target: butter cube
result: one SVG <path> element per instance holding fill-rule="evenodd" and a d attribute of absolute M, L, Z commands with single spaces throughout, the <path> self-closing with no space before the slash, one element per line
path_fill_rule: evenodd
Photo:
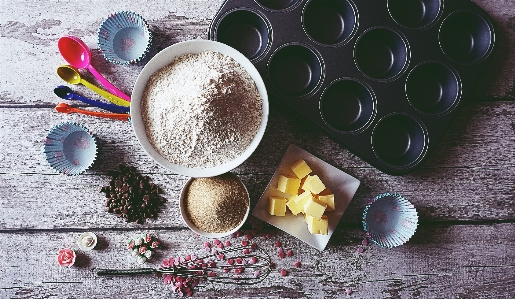
<path fill-rule="evenodd" d="M 305 181 L 303 185 L 303 189 L 311 191 L 314 194 L 318 194 L 323 191 L 326 187 L 317 175 L 312 175 L 314 176 L 308 176 Z"/>
<path fill-rule="evenodd" d="M 326 195 L 320 195 L 315 198 L 319 201 L 319 202 L 324 204 L 328 207 L 326 209 L 327 211 L 331 211 L 335 210 L 334 194 L 330 194 Z"/>
<path fill-rule="evenodd" d="M 303 207 L 298 205 L 295 201 L 295 197 L 296 198 L 299 196 L 297 195 L 293 195 L 287 199 L 287 201 L 286 205 L 294 215 L 296 215 L 303 211 Z"/>
<path fill-rule="evenodd" d="M 317 219 L 321 219 L 322 216 L 326 209 L 326 205 L 323 204 L 317 201 L 312 197 L 310 197 L 304 206 L 304 210 L 305 214 L 309 215 L 316 218 Z"/>
<path fill-rule="evenodd" d="M 301 208 L 301 212 L 305 213 L 304 212 L 304 207 L 308 200 L 312 198 L 312 195 L 310 191 L 304 191 L 304 192 L 294 198 L 294 202 Z"/>
<path fill-rule="evenodd" d="M 301 180 L 299 188 L 299 193 L 303 193 L 302 192 L 307 190 L 304 188 L 304 184 L 306 180 L 309 176 L 310 175 L 305 175 L 307 176 L 304 176 Z"/>
<path fill-rule="evenodd" d="M 299 179 L 301 179 L 307 176 L 312 171 L 308 164 L 303 159 L 299 159 L 290 166 L 290 168 L 295 174 Z"/>
<path fill-rule="evenodd" d="M 328 233 L 328 217 L 325 215 L 322 216 L 321 219 L 315 219 L 317 218 L 310 216 L 312 215 L 305 215 L 305 220 L 308 225 L 308 229 L 311 234 L 318 234 L 327 235 Z"/>
<path fill-rule="evenodd" d="M 300 184 L 300 179 L 297 178 L 293 178 L 282 175 L 279 176 L 279 177 L 277 189 L 282 192 L 287 194 L 294 195 L 298 194 L 298 192 Z"/>
<path fill-rule="evenodd" d="M 287 202 L 286 198 L 274 196 L 270 197 L 269 198 L 269 202 L 268 211 L 270 215 L 281 216 L 285 216 L 286 208 L 286 202 Z"/>

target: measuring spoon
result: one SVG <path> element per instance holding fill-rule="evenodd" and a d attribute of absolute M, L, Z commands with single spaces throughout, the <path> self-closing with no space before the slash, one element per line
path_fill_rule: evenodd
<path fill-rule="evenodd" d="M 107 113 L 90 111 L 76 108 L 64 103 L 60 103 L 55 107 L 55 111 L 68 114 L 71 113 L 78 113 L 86 115 L 94 116 L 98 117 L 114 119 L 123 120 L 129 120 L 130 116 L 129 114 L 121 114 Z"/>
<path fill-rule="evenodd" d="M 129 113 L 129 107 L 124 107 L 95 100 L 90 99 L 79 95 L 74 93 L 69 87 L 60 85 L 54 89 L 54 93 L 59 97 L 67 100 L 76 99 L 81 101 L 92 106 L 98 107 L 111 112 L 118 113 Z"/>
<path fill-rule="evenodd" d="M 108 92 L 101 89 L 82 78 L 78 70 L 68 65 L 64 65 L 57 68 L 57 74 L 65 81 L 71 84 L 82 84 L 113 103 L 120 106 L 129 107 L 131 103 L 127 101 Z"/>
<path fill-rule="evenodd" d="M 122 92 L 118 89 L 101 75 L 91 64 L 91 52 L 89 48 L 83 41 L 76 37 L 72 36 L 62 36 L 58 41 L 58 47 L 61 54 L 64 59 L 72 66 L 76 68 L 84 68 L 88 69 L 103 86 L 112 93 L 121 98 L 125 100 L 130 102 L 131 98 Z"/>

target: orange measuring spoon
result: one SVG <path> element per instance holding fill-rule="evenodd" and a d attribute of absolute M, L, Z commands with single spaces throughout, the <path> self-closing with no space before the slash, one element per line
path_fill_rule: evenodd
<path fill-rule="evenodd" d="M 63 103 L 59 103 L 54 109 L 58 112 L 70 114 L 68 113 L 77 113 L 98 117 L 114 119 L 123 120 L 129 121 L 130 115 L 128 114 L 120 114 L 110 113 L 98 112 L 86 110 L 75 108 L 67 104 Z"/>

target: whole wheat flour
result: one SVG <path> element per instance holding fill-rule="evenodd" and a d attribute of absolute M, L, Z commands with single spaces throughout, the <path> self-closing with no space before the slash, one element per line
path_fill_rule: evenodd
<path fill-rule="evenodd" d="M 210 168 L 231 161 L 243 153 L 251 143 L 260 125 L 262 117 L 262 101 L 254 81 L 242 66 L 232 58 L 217 52 L 206 51 L 199 54 L 188 54 L 177 57 L 172 63 L 153 74 L 147 84 L 141 104 L 142 114 L 148 139 L 157 152 L 173 163 L 194 168 Z"/>

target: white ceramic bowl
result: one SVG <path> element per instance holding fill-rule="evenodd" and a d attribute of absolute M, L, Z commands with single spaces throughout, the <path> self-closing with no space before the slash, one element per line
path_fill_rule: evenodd
<path fill-rule="evenodd" d="M 233 48 L 224 44 L 215 41 L 205 40 L 191 40 L 172 45 L 161 51 L 150 60 L 145 66 L 137 78 L 131 97 L 130 113 L 133 127 L 138 140 L 146 152 L 160 165 L 179 174 L 192 177 L 210 177 L 225 173 L 235 168 L 241 164 L 254 152 L 261 140 L 264 134 L 268 118 L 269 109 L 268 96 L 264 83 L 259 73 L 252 63 L 241 53 Z M 256 135 L 250 145 L 240 156 L 233 160 L 223 164 L 210 168 L 191 168 L 176 164 L 171 162 L 159 154 L 150 143 L 147 137 L 141 113 L 141 100 L 148 81 L 152 74 L 173 62 L 175 57 L 186 54 L 197 54 L 204 51 L 215 51 L 231 57 L 243 66 L 254 81 L 262 99 L 263 103 L 262 109 L 263 113 L 260 126 Z"/>
<path fill-rule="evenodd" d="M 250 209 L 250 198 L 247 190 L 244 184 L 240 181 L 245 188 L 245 191 L 247 195 L 247 199 L 249 200 L 249 204 L 245 215 L 243 219 L 238 226 L 231 230 L 224 233 L 212 233 L 206 232 L 200 229 L 193 224 L 190 220 L 187 214 L 184 202 L 187 195 L 188 189 L 190 185 L 195 178 L 190 178 L 186 183 L 183 188 L 181 192 L 179 204 L 180 204 L 180 210 L 184 223 L 194 232 L 202 236 L 209 238 L 220 238 L 228 236 L 238 231 L 243 225 L 246 221 L 248 217 Z M 238 180 L 240 179 L 236 176 Z"/>

